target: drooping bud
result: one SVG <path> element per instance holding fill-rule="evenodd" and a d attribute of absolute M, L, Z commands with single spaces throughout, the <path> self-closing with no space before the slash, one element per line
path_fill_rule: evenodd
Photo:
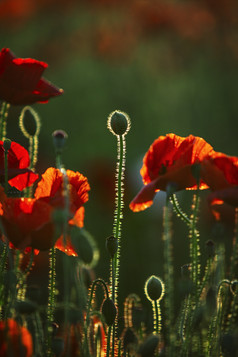
<path fill-rule="evenodd" d="M 106 238 L 106 248 L 109 253 L 111 258 L 113 258 L 116 252 L 117 252 L 118 246 L 118 242 L 117 238 L 114 237 L 114 236 L 110 236 Z"/>
<path fill-rule="evenodd" d="M 160 300 L 163 298 L 165 290 L 164 285 L 164 284 L 161 279 L 153 275 L 152 274 L 147 280 L 145 284 L 145 293 L 147 297 L 150 301 L 155 301 Z"/>
<path fill-rule="evenodd" d="M 66 141 L 68 137 L 67 133 L 65 131 L 61 130 L 56 130 L 52 133 L 53 141 L 54 145 L 57 152 L 62 152 L 63 147 L 64 148 Z"/>
<path fill-rule="evenodd" d="M 128 115 L 124 112 L 117 110 L 116 110 L 109 114 L 109 115 L 107 123 L 108 127 L 109 130 L 115 135 L 120 135 L 118 136 L 124 135 L 128 134 L 127 133 L 130 129 L 130 120 Z"/>
<path fill-rule="evenodd" d="M 109 326 L 113 325 L 114 322 L 117 314 L 117 309 L 112 299 L 110 298 L 106 298 L 103 302 L 101 307 L 101 311 L 105 319 L 106 324 Z"/>
<path fill-rule="evenodd" d="M 3 147 L 6 152 L 8 152 L 10 150 L 12 141 L 9 139 L 5 139 L 3 143 Z"/>

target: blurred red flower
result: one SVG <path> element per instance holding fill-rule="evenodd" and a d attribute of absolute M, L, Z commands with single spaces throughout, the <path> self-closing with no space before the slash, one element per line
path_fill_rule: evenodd
<path fill-rule="evenodd" d="M 19 325 L 14 319 L 9 319 L 5 321 L 0 321 L 0 356 L 6 356 L 19 357 L 17 356 L 26 357 L 31 357 L 33 354 L 33 347 L 32 338 L 30 332 L 24 327 Z"/>
<path fill-rule="evenodd" d="M 185 138 L 172 134 L 168 134 L 165 136 L 159 136 L 150 147 L 143 160 L 143 165 L 140 172 L 145 185 L 142 189 L 130 204 L 130 208 L 134 211 L 140 211 L 145 209 L 152 205 L 155 194 L 160 190 L 166 190 L 167 185 L 171 183 L 175 184 L 176 190 L 187 189 L 196 189 L 197 187 L 195 178 L 192 172 L 193 165 L 201 163 L 206 157 L 214 152 L 213 148 L 204 139 L 191 135 Z M 202 179 L 200 182 L 200 189 L 204 189 L 208 187 Z"/>
<path fill-rule="evenodd" d="M 31 104 L 37 102 L 44 103 L 48 102 L 49 98 L 63 94 L 63 90 L 56 87 L 48 81 L 41 77 L 44 71 L 48 66 L 47 63 L 29 58 L 24 59 L 20 58 L 16 58 L 14 54 L 7 48 L 3 48 L 0 53 L 0 99 L 14 105 L 22 105 Z"/>
<path fill-rule="evenodd" d="M 12 186 L 16 188 L 21 191 L 25 188 L 31 185 L 38 179 L 38 175 L 29 169 L 30 162 L 29 155 L 26 149 L 19 144 L 15 142 L 11 142 L 11 146 L 8 152 L 8 179 L 9 177 L 8 183 Z M 3 183 L 4 181 L 4 176 L 5 172 L 4 167 L 4 154 L 3 141 L 0 141 L 0 182 Z"/>
<path fill-rule="evenodd" d="M 70 255 L 77 255 L 73 247 L 68 236 L 66 240 L 66 246 L 59 236 L 56 227 L 55 222 L 52 216 L 56 210 L 64 209 L 65 205 L 65 197 L 63 189 L 63 174 L 58 170 L 50 167 L 42 176 L 42 180 L 39 182 L 35 192 L 35 198 L 11 198 L 6 196 L 2 188 L 0 191 L 0 201 L 1 205 L 0 214 L 2 225 L 4 229 L 4 234 L 13 245 L 19 249 L 24 249 L 28 247 L 41 250 L 45 250 L 49 249 L 55 245 L 59 249 Z M 69 191 L 70 211 L 70 217 L 68 223 L 82 227 L 84 218 L 84 209 L 83 205 L 88 199 L 88 192 L 90 188 L 86 178 L 79 173 L 68 170 L 67 173 L 69 181 L 68 187 Z M 58 242 L 56 238 L 60 238 Z"/>

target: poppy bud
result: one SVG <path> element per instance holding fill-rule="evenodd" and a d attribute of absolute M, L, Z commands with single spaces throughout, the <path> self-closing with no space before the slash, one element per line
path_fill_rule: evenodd
<path fill-rule="evenodd" d="M 61 130 L 55 130 L 52 134 L 54 146 L 55 146 L 56 151 L 61 152 L 65 144 L 68 137 L 67 133 L 65 131 Z"/>
<path fill-rule="evenodd" d="M 159 336 L 154 334 L 149 336 L 148 336 L 141 346 L 140 347 L 138 352 L 141 357 L 153 357 L 158 346 L 159 342 Z"/>
<path fill-rule="evenodd" d="M 109 326 L 113 325 L 114 322 L 117 314 L 117 309 L 112 299 L 110 298 L 106 298 L 103 302 L 101 308 L 102 313 L 105 319 L 106 324 Z"/>
<path fill-rule="evenodd" d="M 4 150 L 8 152 L 10 150 L 11 146 L 11 140 L 9 139 L 5 139 L 3 143 L 3 146 Z"/>
<path fill-rule="evenodd" d="M 115 135 L 126 135 L 130 128 L 130 120 L 127 114 L 118 110 L 111 112 L 108 118 L 108 122 L 107 122 L 109 130 Z"/>
<path fill-rule="evenodd" d="M 161 279 L 153 275 L 147 279 L 147 280 L 145 284 L 145 293 L 146 295 L 149 300 L 154 301 L 161 300 L 163 296 L 165 291 L 164 284 Z"/>
<path fill-rule="evenodd" d="M 37 304 L 29 300 L 23 300 L 25 301 L 17 300 L 15 304 L 15 309 L 18 313 L 23 314 L 29 314 L 34 313 L 37 309 Z"/>
<path fill-rule="evenodd" d="M 117 238 L 116 238 L 113 236 L 108 236 L 110 237 L 106 238 L 106 248 L 109 253 L 111 257 L 112 259 L 117 251 L 118 247 L 118 242 Z"/>

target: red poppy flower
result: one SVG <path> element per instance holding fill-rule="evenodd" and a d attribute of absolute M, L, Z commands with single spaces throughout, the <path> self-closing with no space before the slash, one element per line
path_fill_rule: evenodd
<path fill-rule="evenodd" d="M 169 183 L 173 183 L 177 190 L 186 189 L 197 189 L 196 179 L 192 171 L 193 165 L 201 163 L 205 158 L 214 153 L 213 148 L 204 139 L 191 135 L 187 137 L 181 137 L 174 134 L 168 134 L 165 136 L 159 136 L 150 147 L 143 160 L 143 165 L 140 172 L 145 185 L 131 203 L 130 208 L 134 211 L 141 211 L 152 205 L 155 194 L 160 190 L 166 190 L 166 188 Z M 200 185 L 200 189 L 204 189 L 208 187 L 205 181 L 201 178 Z"/>
<path fill-rule="evenodd" d="M 65 197 L 63 193 L 63 185 L 64 187 L 63 179 L 64 175 L 60 170 L 50 167 L 46 171 L 42 176 L 41 182 L 39 182 L 35 192 L 35 198 L 40 199 L 48 203 L 54 207 L 63 208 L 65 205 Z M 68 186 L 70 202 L 70 212 L 74 215 L 79 208 L 86 202 L 88 201 L 88 192 L 90 189 L 87 178 L 78 172 L 67 170 L 66 172 L 67 176 L 66 180 L 68 180 Z"/>
<path fill-rule="evenodd" d="M 11 146 L 8 152 L 8 179 L 9 177 L 8 183 L 12 186 L 16 188 L 21 191 L 25 188 L 33 184 L 38 178 L 38 174 L 36 174 L 28 168 L 30 164 L 29 154 L 26 149 L 19 144 L 15 142 L 11 142 Z M 4 181 L 5 170 L 4 169 L 4 154 L 3 141 L 0 141 L 0 182 L 3 183 Z"/>
<path fill-rule="evenodd" d="M 9 319 L 5 321 L 0 321 L 0 356 L 10 356 L 15 357 L 19 356 L 26 357 L 31 357 L 33 354 L 33 347 L 32 338 L 30 332 L 24 327 L 19 325 L 14 319 Z"/>
<path fill-rule="evenodd" d="M 0 99 L 14 105 L 22 105 L 31 104 L 37 102 L 45 103 L 48 102 L 49 98 L 63 94 L 63 90 L 56 87 L 48 81 L 41 77 L 44 71 L 48 66 L 47 63 L 28 58 L 24 59 L 20 58 L 16 58 L 14 54 L 7 48 L 3 48 L 0 53 Z"/>
<path fill-rule="evenodd" d="M 13 245 L 20 250 L 29 247 L 40 250 L 47 250 L 54 246 L 69 255 L 77 255 L 68 237 L 65 245 L 62 239 L 57 240 L 55 225 L 52 219 L 53 210 L 64 208 L 65 203 L 65 199 L 63 195 L 63 175 L 58 169 L 50 168 L 42 175 L 42 179 L 38 184 L 35 194 L 35 198 L 10 198 L 6 196 L 2 188 L 0 188 L 0 199 L 1 207 L 0 212 L 1 220 L 4 230 L 4 234 Z M 70 216 L 69 223 L 83 228 L 84 214 L 84 209 L 83 205 L 88 199 L 88 192 L 90 188 L 86 178 L 79 173 L 68 170 L 67 173 L 69 182 L 70 200 L 70 206 L 73 219 Z"/>

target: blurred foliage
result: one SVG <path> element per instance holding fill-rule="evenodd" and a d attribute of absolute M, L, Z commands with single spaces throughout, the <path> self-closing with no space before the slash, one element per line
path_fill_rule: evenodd
<path fill-rule="evenodd" d="M 132 291 L 143 294 L 143 283 L 149 274 L 163 275 L 161 208 L 164 202 L 163 194 L 158 195 L 158 200 L 150 210 L 136 214 L 129 211 L 128 205 L 142 184 L 139 174 L 143 156 L 154 139 L 171 131 L 184 137 L 190 134 L 202 137 L 218 151 L 237 156 L 238 74 L 238 5 L 236 0 L 166 0 L 145 1 L 141 0 L 57 0 L 0 0 L 0 47 L 8 47 L 19 57 L 30 57 L 47 62 L 50 66 L 45 72 L 45 77 L 64 89 L 64 95 L 45 104 L 34 105 L 42 120 L 39 154 L 38 171 L 42 172 L 50 165 L 54 165 L 54 152 L 50 133 L 57 129 L 64 129 L 70 137 L 64 155 L 65 167 L 81 172 L 88 177 L 91 187 L 90 200 L 86 207 L 85 226 L 96 238 L 101 249 L 101 258 L 97 269 L 100 274 L 106 274 L 108 257 L 104 248 L 105 238 L 111 234 L 114 203 L 114 164 L 116 156 L 115 138 L 106 129 L 106 118 L 113 109 L 120 109 L 128 113 L 132 122 L 132 128 L 127 138 L 126 184 L 125 197 L 125 219 L 122 229 L 121 287 L 123 296 Z M 182 224 L 175 219 L 174 250 L 176 254 L 175 269 L 179 274 L 181 265 L 185 264 L 188 256 L 184 250 L 182 241 L 187 239 Z M 12 107 L 10 111 L 8 134 L 10 138 L 24 144 L 24 139 L 19 132 L 17 118 L 21 107 Z M 201 215 L 202 223 L 209 233 L 204 236 L 204 242 L 212 235 L 213 218 L 204 199 Z M 183 204 L 189 208 L 190 192 L 179 194 Z M 228 250 L 231 243 L 231 228 L 227 230 Z M 143 269 L 138 272 L 138 262 Z"/>

